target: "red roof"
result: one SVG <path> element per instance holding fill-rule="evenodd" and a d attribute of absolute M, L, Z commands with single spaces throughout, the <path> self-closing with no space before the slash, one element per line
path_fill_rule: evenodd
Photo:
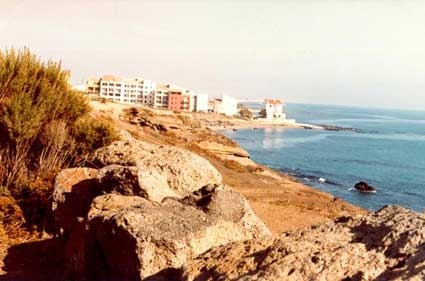
<path fill-rule="evenodd" d="M 278 99 L 265 99 L 265 103 L 267 104 L 271 104 L 276 105 L 282 104 L 282 101 Z"/>

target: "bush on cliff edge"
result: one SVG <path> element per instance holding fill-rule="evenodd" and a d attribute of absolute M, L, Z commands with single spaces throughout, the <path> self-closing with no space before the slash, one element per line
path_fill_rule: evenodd
<path fill-rule="evenodd" d="M 99 121 L 83 126 L 90 132 L 97 132 L 89 136 L 81 137 L 81 130 L 76 130 L 82 119 L 86 120 L 90 109 L 86 98 L 72 89 L 68 81 L 70 76 L 68 71 L 62 70 L 60 62 L 54 62 L 50 60 L 44 62 L 25 48 L 21 50 L 10 50 L 0 51 L 0 194 L 10 195 L 19 200 L 25 197 L 26 202 L 35 201 L 27 211 L 23 210 L 33 220 L 39 220 L 43 211 L 38 209 L 40 202 L 47 206 L 51 194 L 53 178 L 58 171 L 73 164 L 82 158 L 99 144 L 104 144 L 112 139 L 115 133 L 111 124 L 99 125 Z M 83 151 L 77 148 L 84 147 Z"/>

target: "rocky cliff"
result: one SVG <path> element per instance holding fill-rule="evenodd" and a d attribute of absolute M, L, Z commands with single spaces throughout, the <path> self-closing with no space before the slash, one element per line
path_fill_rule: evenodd
<path fill-rule="evenodd" d="M 178 280 L 425 280 L 425 215 L 396 206 L 388 206 L 376 212 L 363 216 L 337 218 L 334 222 L 295 231 L 285 232 L 273 238 L 264 238 L 232 243 L 212 250 L 198 257 L 183 267 Z"/>
<path fill-rule="evenodd" d="M 121 140 L 97 151 L 93 160 L 100 168 L 77 168 L 64 170 L 56 177 L 53 207 L 57 228 L 57 235 L 66 242 L 65 269 L 60 272 L 60 277 L 75 280 L 302 280 L 425 280 L 425 215 L 399 207 L 389 206 L 375 213 L 340 217 L 332 222 L 292 231 L 287 231 L 273 237 L 269 230 L 251 209 L 247 201 L 242 195 L 223 184 L 221 175 L 211 163 L 199 156 L 180 148 L 141 142 L 123 131 Z M 291 219 L 282 216 L 281 220 Z"/>
<path fill-rule="evenodd" d="M 140 280 L 167 270 L 179 268 L 213 247 L 236 241 L 266 236 L 271 234 L 262 221 L 257 218 L 244 197 L 223 184 L 220 173 L 206 160 L 197 155 L 185 150 L 170 146 L 158 146 L 136 140 L 124 132 L 121 140 L 97 151 L 93 160 L 101 169 L 77 168 L 63 170 L 56 178 L 53 207 L 57 228 L 57 235 L 66 241 L 66 268 L 62 276 L 66 278 L 104 280 Z"/>

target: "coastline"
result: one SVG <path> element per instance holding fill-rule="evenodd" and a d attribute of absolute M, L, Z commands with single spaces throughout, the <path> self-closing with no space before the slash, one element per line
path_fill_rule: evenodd
<path fill-rule="evenodd" d="M 196 113 L 177 113 L 169 111 L 138 107 L 140 117 L 136 118 L 127 110 L 135 106 L 127 106 L 119 105 L 116 109 L 112 103 L 103 106 L 99 113 L 106 113 L 114 118 L 119 128 L 127 130 L 136 138 L 157 144 L 172 145 L 184 148 L 193 152 L 208 160 L 222 175 L 224 183 L 245 196 L 254 211 L 273 233 L 277 234 L 287 230 L 292 230 L 331 221 L 340 216 L 363 214 L 367 211 L 330 194 L 313 187 L 305 185 L 286 174 L 256 163 L 249 158 L 249 154 L 236 142 L 221 134 L 219 130 L 259 128 L 294 128 L 305 129 L 305 124 L 296 124 L 286 125 L 255 122 L 219 115 Z"/>
<path fill-rule="evenodd" d="M 239 145 L 235 142 L 221 134 L 208 128 L 207 123 L 203 123 L 203 119 L 208 116 L 202 116 L 161 111 L 155 112 L 147 108 L 137 108 L 137 115 L 131 105 L 103 104 L 99 106 L 92 103 L 94 110 L 90 113 L 96 118 L 105 118 L 113 122 L 118 130 L 124 130 L 136 139 L 146 142 L 156 144 L 160 148 L 164 146 L 174 146 L 186 149 L 204 158 L 217 169 L 222 178 L 221 183 L 232 189 L 245 197 L 249 204 L 248 208 L 268 227 L 273 235 L 277 235 L 285 231 L 294 231 L 315 225 L 331 222 L 339 217 L 361 215 L 367 212 L 363 209 L 353 205 L 329 194 L 296 181 L 288 175 L 253 162 Z M 19 241 L 3 240 L 4 244 L 0 245 L 0 274 L 7 275 L 18 273 L 30 277 L 35 280 L 50 280 L 57 268 L 58 263 L 44 264 L 48 262 L 58 260 L 57 255 L 63 241 L 47 236 L 34 237 L 24 237 Z M 40 263 L 34 263 L 33 256 L 41 255 L 47 257 Z M 201 145 L 205 142 L 209 143 L 211 147 Z"/>
<path fill-rule="evenodd" d="M 243 129 L 253 129 L 274 128 L 286 128 L 307 129 L 324 130 L 325 128 L 324 126 L 314 125 L 315 124 L 298 123 L 292 120 L 288 121 L 284 120 L 280 121 L 256 120 L 245 120 L 234 118 L 229 122 L 230 123 L 222 124 L 207 125 L 208 128 L 214 131 L 219 131 L 225 129 L 225 130 L 230 129 L 234 130 Z"/>

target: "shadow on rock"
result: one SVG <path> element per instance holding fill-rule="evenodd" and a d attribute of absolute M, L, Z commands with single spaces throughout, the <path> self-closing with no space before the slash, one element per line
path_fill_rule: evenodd
<path fill-rule="evenodd" d="M 144 281 L 180 281 L 182 280 L 181 277 L 182 274 L 181 269 L 171 268 L 166 268 L 168 269 L 164 269 L 157 273 L 144 279 Z"/>
<path fill-rule="evenodd" d="M 406 255 L 405 257 L 401 258 L 399 262 L 394 266 L 389 268 L 380 274 L 375 280 L 410 280 L 416 278 L 425 272 L 425 242 L 421 247 L 415 254 L 411 255 Z"/>
<path fill-rule="evenodd" d="M 52 238 L 47 240 L 30 242 L 10 247 L 6 256 L 2 270 L 7 273 L 1 276 L 0 277 L 0 281 L 26 281 L 30 280 L 35 281 L 50 281 L 57 280 L 57 269 L 62 268 L 63 262 L 62 257 L 64 245 L 61 239 Z"/>
<path fill-rule="evenodd" d="M 384 247 L 384 238 L 392 231 L 391 227 L 381 224 L 377 226 L 374 226 L 363 221 L 361 224 L 352 228 L 351 231 L 356 235 L 351 242 L 354 243 L 364 243 L 368 251 L 376 248 L 380 248 Z"/>

